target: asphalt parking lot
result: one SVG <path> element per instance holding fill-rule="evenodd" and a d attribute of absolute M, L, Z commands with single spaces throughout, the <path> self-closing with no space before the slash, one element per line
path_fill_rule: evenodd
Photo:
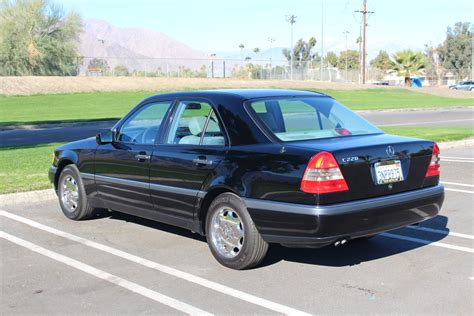
<path fill-rule="evenodd" d="M 246 271 L 235 271 L 220 266 L 212 257 L 203 238 L 188 231 L 114 212 L 99 214 L 95 219 L 79 222 L 68 221 L 62 214 L 56 200 L 37 203 L 25 201 L 21 204 L 0 206 L 1 283 L 0 314 L 183 314 L 273 314 L 277 313 L 292 314 L 304 313 L 317 314 L 451 314 L 472 315 L 474 308 L 474 147 L 442 150 L 442 179 L 446 188 L 446 201 L 439 216 L 418 226 L 393 231 L 366 241 L 353 241 L 342 247 L 328 247 L 320 249 L 290 249 L 272 245 L 268 256 L 260 267 Z"/>

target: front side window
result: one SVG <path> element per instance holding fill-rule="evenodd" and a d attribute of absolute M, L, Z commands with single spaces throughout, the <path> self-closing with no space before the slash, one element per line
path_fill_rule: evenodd
<path fill-rule="evenodd" d="M 217 145 L 221 146 L 225 145 L 225 142 L 221 127 L 214 112 L 209 104 L 205 102 L 187 101 L 182 101 L 178 106 L 171 125 L 167 140 L 167 144 L 190 145 Z"/>
<path fill-rule="evenodd" d="M 154 144 L 157 135 L 163 120 L 172 103 L 170 100 L 165 102 L 154 103 L 146 105 L 134 113 L 122 126 L 118 135 L 118 141 L 126 143 L 147 144 Z"/>
<path fill-rule="evenodd" d="M 364 135 L 369 134 L 382 133 L 380 130 L 355 113 L 333 99 L 326 97 L 309 97 L 303 98 L 273 99 L 261 101 L 251 102 L 250 107 L 254 115 L 281 141 L 294 141 L 310 139 L 318 139 L 336 137 L 342 137 L 352 135 Z"/>

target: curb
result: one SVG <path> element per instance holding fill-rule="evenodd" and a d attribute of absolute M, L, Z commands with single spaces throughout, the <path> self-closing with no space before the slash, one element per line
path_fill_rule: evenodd
<path fill-rule="evenodd" d="M 474 106 L 472 105 L 466 105 L 464 106 L 440 107 L 415 108 L 404 108 L 386 109 L 382 109 L 360 110 L 352 110 L 355 112 L 360 114 L 369 113 L 382 113 L 387 112 L 385 113 L 400 112 L 417 112 L 430 111 L 463 110 L 474 110 Z"/>
<path fill-rule="evenodd" d="M 446 149 L 462 147 L 465 147 L 474 146 L 474 138 L 469 138 L 464 140 L 454 141 L 442 142 L 438 143 L 438 145 L 441 150 Z"/>
<path fill-rule="evenodd" d="M 3 206 L 13 205 L 24 204 L 48 201 L 57 199 L 57 195 L 53 189 L 48 189 L 44 190 L 24 192 L 4 194 L 0 194 L 0 205 Z M 453 148 L 474 146 L 474 138 L 470 138 L 465 140 L 445 142 L 437 143 L 441 150 Z"/>
<path fill-rule="evenodd" d="M 47 189 L 45 190 L 41 190 L 25 192 L 14 193 L 4 194 L 0 194 L 0 204 L 3 208 L 3 206 L 10 206 L 15 205 L 28 204 L 53 200 L 57 199 L 57 195 L 53 189 Z"/>

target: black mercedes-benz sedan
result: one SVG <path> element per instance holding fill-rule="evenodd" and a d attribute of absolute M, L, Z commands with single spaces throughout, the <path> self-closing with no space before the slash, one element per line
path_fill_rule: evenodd
<path fill-rule="evenodd" d="M 259 264 L 267 252 L 269 243 L 277 243 L 291 247 L 318 247 L 344 244 L 351 239 L 364 238 L 426 220 L 437 215 L 444 200 L 444 189 L 439 183 L 439 147 L 431 141 L 386 134 L 329 96 L 314 92 L 286 90 L 213 90 L 207 91 L 180 92 L 154 95 L 140 102 L 110 130 L 91 138 L 63 145 L 55 150 L 49 177 L 58 195 L 61 208 L 68 219 L 79 220 L 88 218 L 99 208 L 122 212 L 182 227 L 206 236 L 211 252 L 220 263 L 234 269 L 250 268 Z"/>

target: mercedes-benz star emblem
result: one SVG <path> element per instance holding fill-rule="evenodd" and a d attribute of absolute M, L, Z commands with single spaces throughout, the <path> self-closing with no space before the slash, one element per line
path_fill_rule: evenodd
<path fill-rule="evenodd" d="M 390 156 L 394 156 L 395 154 L 395 150 L 393 146 L 388 146 L 386 150 L 387 155 Z"/>

